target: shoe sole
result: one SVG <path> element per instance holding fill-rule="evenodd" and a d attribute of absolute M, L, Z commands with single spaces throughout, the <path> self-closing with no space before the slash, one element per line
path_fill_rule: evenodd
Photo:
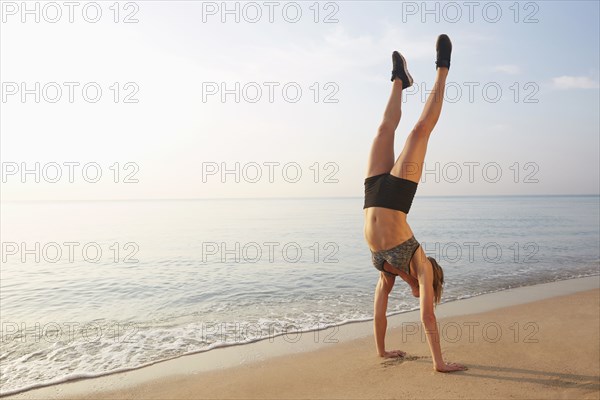
<path fill-rule="evenodd" d="M 409 87 L 413 85 L 413 79 L 408 70 L 406 61 L 402 54 L 398 52 L 398 54 L 399 54 L 403 64 L 403 69 L 407 76 L 409 80 L 408 85 L 405 87 Z"/>

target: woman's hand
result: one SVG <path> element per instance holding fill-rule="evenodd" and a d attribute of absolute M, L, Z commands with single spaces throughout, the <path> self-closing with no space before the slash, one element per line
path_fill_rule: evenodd
<path fill-rule="evenodd" d="M 387 358 L 391 358 L 404 357 L 406 354 L 406 352 L 399 350 L 393 350 L 391 351 L 385 351 L 383 355 L 380 355 L 380 357 Z"/>
<path fill-rule="evenodd" d="M 457 363 L 443 363 L 443 365 L 439 365 L 434 366 L 434 369 L 439 372 L 450 372 L 468 370 L 468 367 L 465 366 Z"/>

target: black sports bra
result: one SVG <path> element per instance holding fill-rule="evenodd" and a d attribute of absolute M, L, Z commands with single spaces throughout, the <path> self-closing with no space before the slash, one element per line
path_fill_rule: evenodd
<path fill-rule="evenodd" d="M 408 214 L 412 204 L 413 199 L 415 195 L 418 184 L 412 181 L 394 176 L 388 173 L 378 175 L 369 177 L 365 179 L 365 200 L 363 209 L 374 207 L 381 207 L 401 211 Z"/>

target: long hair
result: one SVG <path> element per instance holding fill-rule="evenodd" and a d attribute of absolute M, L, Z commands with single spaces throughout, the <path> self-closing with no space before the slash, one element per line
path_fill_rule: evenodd
<path fill-rule="evenodd" d="M 442 268 L 433 257 L 427 256 L 432 265 L 433 273 L 433 279 L 434 301 L 434 306 L 440 303 L 443 291 L 444 279 L 444 273 Z"/>

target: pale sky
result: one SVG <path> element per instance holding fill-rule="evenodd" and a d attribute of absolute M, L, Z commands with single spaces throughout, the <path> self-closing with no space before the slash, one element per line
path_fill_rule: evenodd
<path fill-rule="evenodd" d="M 33 200 L 155 199 L 245 197 L 333 197 L 362 196 L 368 152 L 390 93 L 391 51 L 399 50 L 406 58 L 416 85 L 404 94 L 403 116 L 396 134 L 396 156 L 423 108 L 422 92 L 432 87 L 435 72 L 435 39 L 440 32 L 450 35 L 454 47 L 444 109 L 429 142 L 425 176 L 418 189 L 419 195 L 599 194 L 599 93 L 599 2 L 476 2 L 472 9 L 463 2 L 429 2 L 425 10 L 422 2 L 272 2 L 228 2 L 226 13 L 221 2 L 171 1 L 120 2 L 118 16 L 112 2 L 81 2 L 71 10 L 62 3 L 28 2 L 29 14 L 23 11 L 21 2 L 3 1 L 0 45 L 2 201 Z M 92 102 L 99 87 L 102 92 L 97 102 Z M 94 184 L 97 170 L 102 174 Z"/>

